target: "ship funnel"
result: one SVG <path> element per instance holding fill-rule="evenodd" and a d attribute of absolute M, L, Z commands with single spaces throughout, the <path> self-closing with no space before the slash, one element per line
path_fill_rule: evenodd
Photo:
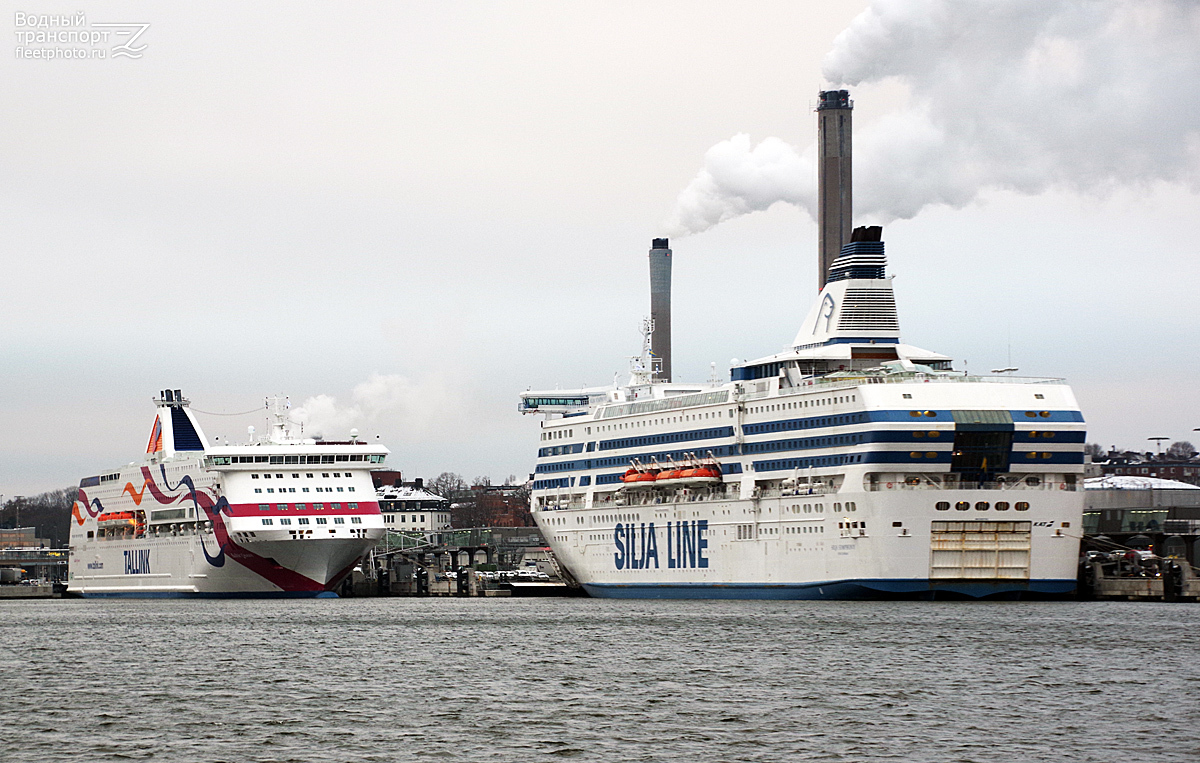
<path fill-rule="evenodd" d="M 840 254 L 843 246 L 851 241 L 852 209 L 852 116 L 853 103 L 847 90 L 820 91 L 817 109 L 818 119 L 818 223 L 819 227 L 818 288 L 823 288 L 828 280 L 830 267 Z"/>
<path fill-rule="evenodd" d="M 668 239 L 664 238 L 652 239 L 652 247 L 649 252 L 651 309 L 650 315 L 653 326 L 653 332 L 651 336 L 651 354 L 661 361 L 660 370 L 653 376 L 653 381 L 670 382 L 672 378 L 671 351 L 671 252 Z"/>

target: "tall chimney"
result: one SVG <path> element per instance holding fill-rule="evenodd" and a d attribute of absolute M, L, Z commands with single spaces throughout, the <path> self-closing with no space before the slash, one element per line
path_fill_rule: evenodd
<path fill-rule="evenodd" d="M 664 238 L 652 239 L 652 247 L 649 252 L 651 309 L 650 316 L 655 328 L 651 337 L 651 353 L 661 360 L 661 371 L 654 376 L 654 381 L 670 382 L 672 378 L 671 357 L 671 252 L 668 239 Z"/>
<path fill-rule="evenodd" d="M 823 288 L 828 279 L 830 266 L 840 253 L 842 246 L 850 241 L 852 226 L 852 103 L 846 90 L 819 92 L 818 115 L 818 223 L 819 227 L 818 288 Z"/>

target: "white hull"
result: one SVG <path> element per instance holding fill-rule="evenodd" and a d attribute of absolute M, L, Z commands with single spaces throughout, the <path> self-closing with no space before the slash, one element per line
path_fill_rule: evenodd
<path fill-rule="evenodd" d="M 247 549 L 257 556 L 275 560 L 280 568 L 321 585 L 299 587 L 275 583 L 227 555 L 219 567 L 207 561 L 220 549 L 213 532 L 202 532 L 196 535 L 162 538 L 136 539 L 96 542 L 81 553 L 83 569 L 74 573 L 67 588 L 70 593 L 86 596 L 317 596 L 329 591 L 368 551 L 375 541 L 364 539 L 305 541 L 280 540 L 247 544 Z"/>
<path fill-rule="evenodd" d="M 1084 493 L 1050 487 L 1045 490 L 901 490 L 770 497 L 755 500 L 687 501 L 647 505 L 602 507 L 568 512 L 539 512 L 536 517 L 558 559 L 592 595 L 604 597 L 835 598 L 903 596 L 942 592 L 974 597 L 1016 593 L 1063 594 L 1074 590 L 1079 538 L 1069 530 L 1080 527 Z M 1029 503 L 1029 510 L 997 512 L 990 507 L 1002 501 Z M 971 504 L 967 511 L 935 509 L 937 502 Z M 833 512 L 833 505 L 855 505 L 855 511 Z M 974 505 L 987 501 L 990 509 L 978 512 Z M 823 512 L 803 511 L 820 504 Z"/>

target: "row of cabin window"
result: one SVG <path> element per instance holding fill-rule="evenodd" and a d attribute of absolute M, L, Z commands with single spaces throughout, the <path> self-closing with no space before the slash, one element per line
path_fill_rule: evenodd
<path fill-rule="evenodd" d="M 959 501 L 954 504 L 954 508 L 959 511 L 967 511 L 972 508 L 972 504 L 967 501 Z M 1007 511 L 1010 507 L 1009 502 L 1003 501 L 997 501 L 991 508 L 997 511 Z M 1016 503 L 1011 507 L 1018 511 L 1025 511 L 1029 510 L 1030 506 L 1028 502 L 1021 501 Z M 989 509 L 989 502 L 985 501 L 980 501 L 973 504 L 976 511 L 985 511 Z M 951 506 L 949 502 L 942 501 L 935 504 L 935 508 L 939 511 L 948 511 Z"/>
<path fill-rule="evenodd" d="M 280 517 L 278 525 L 285 526 L 292 524 L 292 518 L 288 517 Z M 274 525 L 274 518 L 264 517 L 262 520 L 262 526 L 270 526 Z M 315 517 L 315 523 L 319 525 L 323 525 L 328 523 L 328 517 Z M 297 517 L 297 525 L 309 525 L 309 518 L 306 517 Z M 333 524 L 345 524 L 345 518 L 343 517 L 333 517 Z M 351 524 L 362 524 L 361 517 L 351 517 Z"/>
<path fill-rule="evenodd" d="M 856 401 L 856 395 L 848 395 L 846 396 L 838 396 L 817 400 L 803 400 L 757 406 L 748 409 L 748 413 L 761 413 L 817 407 L 825 405 L 840 404 Z"/>
<path fill-rule="evenodd" d="M 259 506 L 259 510 L 269 510 L 273 507 L 277 510 L 288 510 L 290 504 L 284 503 L 274 504 L 262 503 Z M 296 510 L 306 510 L 308 504 L 300 503 L 292 504 Z M 315 510 L 324 510 L 326 504 L 320 503 L 314 503 L 311 507 Z M 331 503 L 329 506 L 331 510 L 341 510 L 341 503 Z M 358 509 L 359 505 L 355 501 L 347 504 L 347 509 Z"/>
<path fill-rule="evenodd" d="M 212 456 L 212 463 L 216 465 L 227 465 L 232 463 L 299 464 L 328 464 L 344 462 L 356 462 L 383 463 L 385 455 L 344 454 L 325 455 L 251 456 Z"/>
<path fill-rule="evenodd" d="M 272 479 L 272 473 L 264 473 L 260 476 L 264 479 Z M 332 473 L 332 478 L 341 478 L 343 473 L 336 472 Z M 256 472 L 251 474 L 252 479 L 259 479 L 260 475 Z M 277 473 L 273 476 L 278 479 L 283 479 L 285 475 Z M 314 478 L 314 473 L 305 473 L 305 478 Z M 322 478 L 330 478 L 331 473 L 321 473 Z M 291 478 L 300 478 L 300 473 L 292 473 Z M 353 475 L 347 471 L 343 476 L 348 478 Z"/>
<path fill-rule="evenodd" d="M 279 493 L 297 493 L 296 488 L 281 488 L 277 489 Z M 334 492 L 334 488 L 315 487 L 315 492 Z M 268 494 L 277 492 L 275 488 L 265 488 Z M 300 489 L 302 493 L 308 493 L 310 490 L 307 486 Z M 255 488 L 254 491 L 257 495 L 263 492 L 263 488 Z M 355 492 L 355 487 L 351 486 L 344 489 L 350 492 Z M 336 488 L 336 492 L 343 492 L 344 488 L 340 486 Z"/>
<path fill-rule="evenodd" d="M 385 514 L 384 519 L 385 523 L 395 523 L 397 515 L 389 514 Z M 407 515 L 399 515 L 399 522 L 404 523 L 407 521 Z M 411 522 L 416 523 L 418 522 L 418 515 L 413 515 Z M 425 515 L 420 515 L 419 522 L 424 523 L 426 519 Z"/>
<path fill-rule="evenodd" d="M 569 438 L 573 436 L 573 429 L 566 429 L 562 430 L 555 430 L 543 432 L 541 436 L 541 441 Z"/>
<path fill-rule="evenodd" d="M 671 416 L 666 418 L 641 420 L 597 426 L 597 432 L 615 431 L 632 428 L 703 420 L 720 419 L 720 411 L 698 414 L 688 414 L 680 416 Z M 734 409 L 729 409 L 728 414 L 731 419 L 734 415 Z M 591 426 L 586 429 L 587 434 L 591 434 Z"/>

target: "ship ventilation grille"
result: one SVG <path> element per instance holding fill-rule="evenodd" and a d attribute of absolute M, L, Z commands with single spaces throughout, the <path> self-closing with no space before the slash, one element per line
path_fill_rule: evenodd
<path fill-rule="evenodd" d="M 880 289 L 848 288 L 843 299 L 841 311 L 838 321 L 838 331 L 899 331 L 898 316 L 893 292 L 890 288 Z"/>

